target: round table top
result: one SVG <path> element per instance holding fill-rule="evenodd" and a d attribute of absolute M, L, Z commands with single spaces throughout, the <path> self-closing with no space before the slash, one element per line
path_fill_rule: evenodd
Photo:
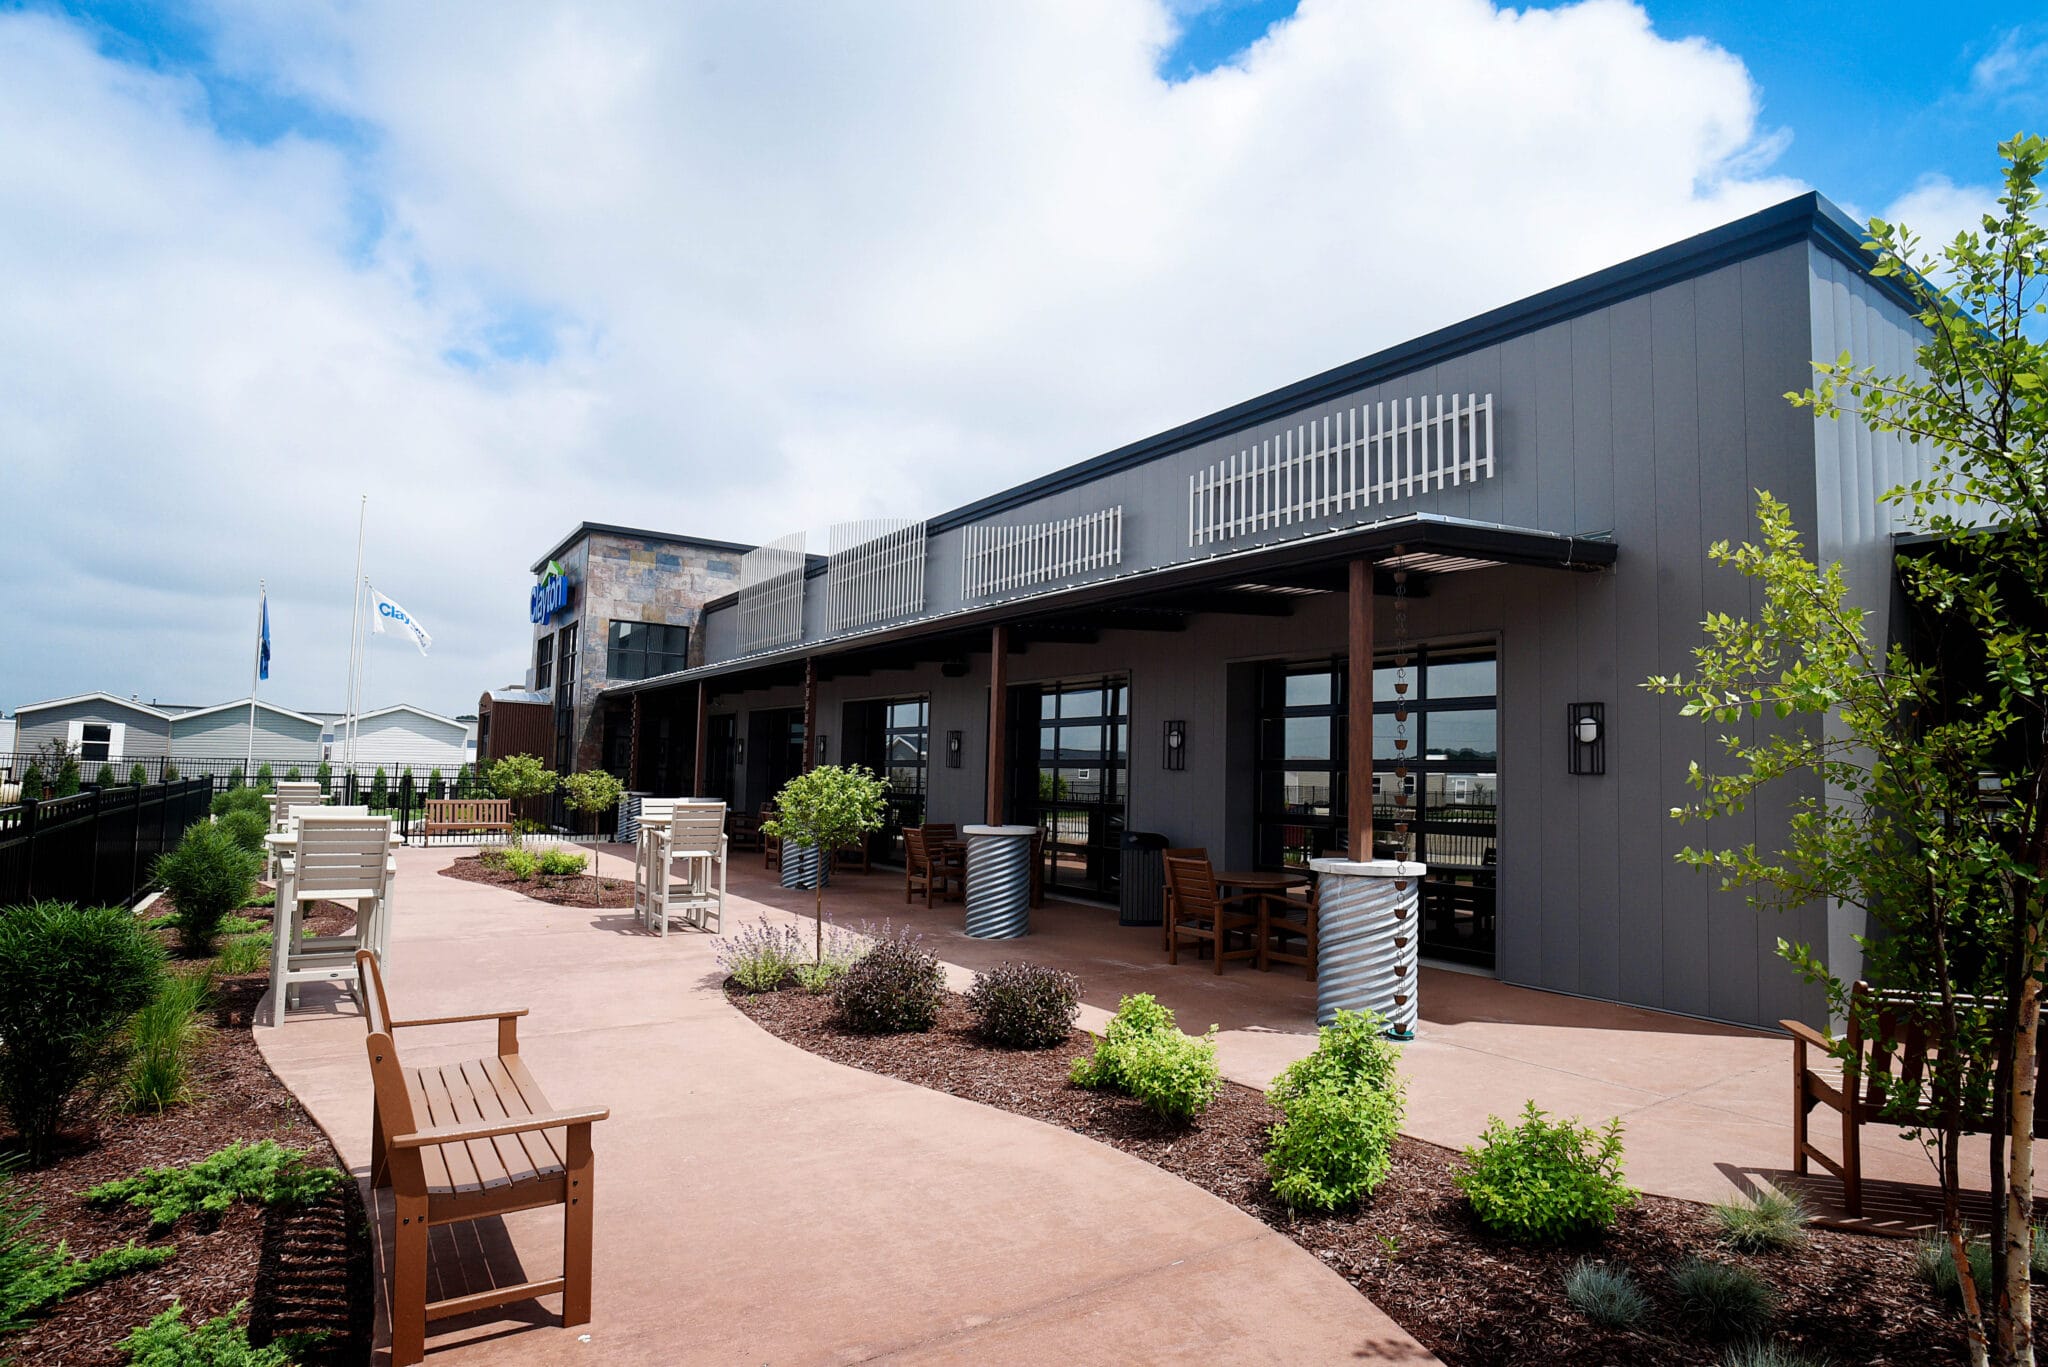
<path fill-rule="evenodd" d="M 1295 871 L 1226 871 L 1215 874 L 1215 880 L 1220 885 L 1258 890 L 1274 890 L 1303 886 L 1309 882 L 1308 875 Z"/>

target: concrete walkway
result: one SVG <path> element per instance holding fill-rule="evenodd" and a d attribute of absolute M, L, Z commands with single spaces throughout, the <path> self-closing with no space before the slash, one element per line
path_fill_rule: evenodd
<path fill-rule="evenodd" d="M 1516 1116 L 1526 1098 L 1550 1112 L 1596 1124 L 1623 1118 L 1628 1179 L 1644 1191 L 1705 1202 L 1786 1180 L 1790 1154 L 1790 1042 L 1781 1035 L 1506 985 L 1488 977 L 1426 967 L 1422 973 L 1418 1038 L 1403 1051 L 1408 1094 L 1404 1132 L 1447 1147 L 1475 1142 L 1490 1115 Z M 1315 989 L 1298 969 L 1261 973 L 1234 963 L 1220 976 L 1185 952 L 1178 967 L 1167 964 L 1158 928 L 1119 927 L 1114 909 L 1053 901 L 1033 911 L 1033 933 L 1018 941 L 980 941 L 965 936 L 960 904 L 905 905 L 901 871 L 841 874 L 827 893 L 827 910 L 842 924 L 887 918 L 915 926 L 953 971 L 953 987 L 965 988 L 973 971 L 1006 959 L 1026 959 L 1067 969 L 1080 977 L 1085 991 L 1081 1026 L 1099 1032 L 1122 995 L 1148 991 L 1173 1009 L 1191 1034 L 1219 1024 L 1219 1061 L 1231 1079 L 1263 1090 L 1283 1067 L 1314 1048 Z M 1922 1148 L 1874 1126 L 1863 1132 L 1864 1171 L 1876 1183 L 1928 1184 L 1935 1177 Z M 811 893 L 781 890 L 754 857 L 735 856 L 732 887 L 754 901 L 810 915 Z M 1988 1190 L 1988 1139 L 1965 1145 L 1965 1184 Z M 1836 1152 L 1831 1112 L 1815 1112 L 1823 1142 Z"/>
<path fill-rule="evenodd" d="M 402 850 L 388 979 L 399 1016 L 526 1005 L 521 1050 L 556 1104 L 608 1103 L 613 1117 L 597 1128 L 595 1321 L 572 1332 L 527 1305 L 473 1323 L 451 1321 L 429 1342 L 431 1362 L 454 1364 L 1167 1363 L 1430 1363 L 1436 1360 L 1315 1257 L 1235 1208 L 1150 1165 L 1070 1132 L 823 1060 L 767 1035 L 726 1003 L 708 936 L 638 934 L 628 913 L 551 907 L 509 892 L 438 876 L 454 850 Z M 266 1057 L 360 1175 L 367 1169 L 370 1095 L 361 1024 L 346 996 L 305 989 L 307 1011 L 256 1035 Z M 463 1243 L 437 1239 L 436 1254 L 503 1277 L 548 1276 L 559 1266 L 559 1214 L 528 1212 Z M 489 1025 L 408 1031 L 408 1062 L 477 1056 L 491 1038 Z M 735 897 L 727 928 L 758 913 Z"/>

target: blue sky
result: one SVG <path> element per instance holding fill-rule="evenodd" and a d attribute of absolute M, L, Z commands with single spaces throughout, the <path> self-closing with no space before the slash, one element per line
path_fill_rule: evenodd
<path fill-rule="evenodd" d="M 2038 5 L 1965 0 L 1921 4 L 1882 0 L 1856 7 L 1811 0 L 1645 0 L 1645 7 L 1662 37 L 1703 36 L 1741 58 L 1761 90 L 1763 125 L 1791 135 L 1773 168 L 1869 215 L 1933 172 L 1960 183 L 1991 178 L 1997 142 L 2021 128 L 2038 133 L 2048 122 L 2048 9 Z M 1163 64 L 1169 77 L 1181 77 L 1227 63 L 1295 10 L 1294 0 L 1224 0 L 1186 17 L 1180 42 Z"/>

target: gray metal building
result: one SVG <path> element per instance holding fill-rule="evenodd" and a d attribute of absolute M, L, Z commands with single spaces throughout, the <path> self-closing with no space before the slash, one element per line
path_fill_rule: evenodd
<path fill-rule="evenodd" d="M 1910 447 L 1795 409 L 1782 397 L 1843 349 L 1887 369 L 1907 367 L 1920 334 L 1896 288 L 1870 274 L 1858 227 L 1811 194 L 926 520 L 839 528 L 825 557 L 791 537 L 745 555 L 736 592 L 707 604 L 692 668 L 603 690 L 609 725 L 630 736 L 632 786 L 716 794 L 751 808 L 807 763 L 865 761 L 890 777 L 900 820 L 1023 820 L 1044 831 L 1047 880 L 1075 896 L 1114 898 L 1120 835 L 1154 831 L 1233 866 L 1291 864 L 1342 847 L 1351 776 L 1371 768 L 1377 853 L 1390 851 L 1396 791 L 1414 794 L 1416 855 L 1426 863 L 1424 953 L 1531 986 L 1748 1024 L 1824 1016 L 1821 1002 L 1774 954 L 1777 937 L 1810 941 L 1853 970 L 1855 918 L 1825 905 L 1765 916 L 1673 860 L 1694 832 L 1671 821 L 1690 762 L 1713 763 L 1710 732 L 1637 686 L 1649 675 L 1686 670 L 1707 613 L 1751 607 L 1747 582 L 1710 564 L 1708 545 L 1751 533 L 1754 489 L 1786 501 L 1819 555 L 1841 561 L 1880 638 L 1889 628 L 1892 526 L 1876 495 L 1918 467 Z M 1717 843 L 1772 840 L 1790 794 L 1712 832 Z M 1577 719 L 1597 711 L 1598 745 L 1574 742 Z M 1372 611 L 1354 623 L 1348 609 L 1361 583 Z M 1377 667 L 1353 663 L 1360 640 Z"/>

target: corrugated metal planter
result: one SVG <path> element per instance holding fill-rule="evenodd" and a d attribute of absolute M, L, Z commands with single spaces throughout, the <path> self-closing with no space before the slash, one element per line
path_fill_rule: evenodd
<path fill-rule="evenodd" d="M 961 833 L 967 838 L 967 859 L 965 905 L 965 931 L 970 937 L 988 939 L 1014 938 L 1029 934 L 1031 837 L 1036 829 L 1030 826 L 966 826 Z"/>
<path fill-rule="evenodd" d="M 1373 1011 L 1387 1021 L 1390 1035 L 1412 1037 L 1418 1012 L 1419 897 L 1424 865 L 1387 860 L 1358 863 L 1336 859 L 1313 860 L 1311 867 L 1320 877 L 1318 909 L 1317 1018 L 1320 1025 L 1333 1023 L 1337 1010 Z"/>
<path fill-rule="evenodd" d="M 780 867 L 781 886 L 791 889 L 814 889 L 819 885 L 820 871 L 819 851 L 816 846 L 801 845 L 785 842 L 782 848 Z M 829 885 L 830 878 L 828 869 L 823 873 L 824 882 Z"/>

